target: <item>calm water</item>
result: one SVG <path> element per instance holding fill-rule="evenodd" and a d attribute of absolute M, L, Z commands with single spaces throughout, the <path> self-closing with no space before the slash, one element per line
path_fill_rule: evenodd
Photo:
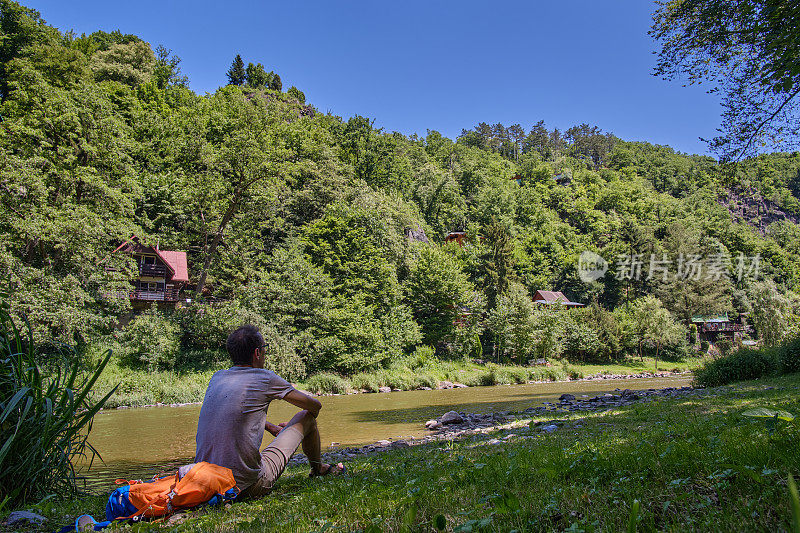
<path fill-rule="evenodd" d="M 424 422 L 451 410 L 466 412 L 515 411 L 537 406 L 557 398 L 563 393 L 594 395 L 619 388 L 640 389 L 688 386 L 691 376 L 665 378 L 510 385 L 445 390 L 417 391 L 320 397 L 323 407 L 318 420 L 324 449 L 334 443 L 344 446 L 367 444 L 382 439 L 425 435 Z M 195 447 L 195 434 L 200 406 L 148 408 L 103 411 L 96 416 L 90 440 L 102 456 L 103 462 L 97 460 L 88 472 L 89 486 L 104 490 L 111 487 L 115 478 L 147 478 L 157 473 L 173 471 L 179 465 L 191 462 Z M 287 421 L 298 409 L 282 401 L 274 401 L 269 408 L 268 419 L 274 423 Z"/>

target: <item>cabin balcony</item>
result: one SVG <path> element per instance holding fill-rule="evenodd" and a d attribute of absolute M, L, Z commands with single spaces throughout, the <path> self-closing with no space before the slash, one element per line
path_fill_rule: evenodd
<path fill-rule="evenodd" d="M 743 324 L 727 323 L 707 323 L 702 326 L 700 330 L 702 332 L 740 332 L 745 331 L 745 327 Z"/>
<path fill-rule="evenodd" d="M 164 290 L 157 290 L 153 291 L 149 290 L 135 290 L 130 292 L 130 299 L 134 301 L 153 301 L 176 302 L 179 300 L 179 291 L 175 289 L 166 289 Z"/>
<path fill-rule="evenodd" d="M 141 276 L 160 277 L 165 277 L 167 273 L 167 267 L 162 264 L 140 264 L 139 271 Z"/>

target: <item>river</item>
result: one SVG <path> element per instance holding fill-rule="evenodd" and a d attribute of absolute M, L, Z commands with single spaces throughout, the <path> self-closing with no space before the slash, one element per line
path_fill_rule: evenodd
<path fill-rule="evenodd" d="M 526 384 L 425 391 L 411 391 L 374 394 L 362 394 L 320 397 L 323 407 L 318 419 L 323 447 L 362 445 L 382 439 L 425 435 L 424 422 L 451 410 L 475 413 L 498 411 L 518 411 L 556 399 L 563 393 L 592 396 L 619 388 L 634 390 L 686 386 L 693 379 L 688 375 L 672 377 Z M 111 489 L 115 478 L 130 478 L 141 479 L 169 471 L 192 460 L 195 447 L 195 434 L 200 405 L 179 407 L 138 408 L 101 411 L 95 418 L 89 441 L 102 456 L 102 461 L 96 460 L 87 473 L 87 486 L 99 490 Z M 297 409 L 283 401 L 275 401 L 269 406 L 268 419 L 274 423 L 287 421 Z M 265 434 L 265 444 L 272 435 Z"/>

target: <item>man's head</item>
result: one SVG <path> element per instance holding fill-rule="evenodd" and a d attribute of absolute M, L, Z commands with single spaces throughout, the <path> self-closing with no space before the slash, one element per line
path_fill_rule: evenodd
<path fill-rule="evenodd" d="M 226 343 L 226 349 L 230 356 L 234 365 L 251 366 L 258 368 L 264 368 L 265 353 L 263 337 L 256 326 L 250 325 L 245 325 L 240 327 L 230 334 Z"/>

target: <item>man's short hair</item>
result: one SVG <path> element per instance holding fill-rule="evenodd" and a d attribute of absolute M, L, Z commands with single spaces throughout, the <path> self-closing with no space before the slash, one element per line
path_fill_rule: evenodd
<path fill-rule="evenodd" d="M 234 364 L 241 365 L 247 365 L 252 363 L 252 356 L 255 350 L 261 347 L 263 343 L 263 338 L 257 327 L 250 325 L 243 325 L 231 333 L 228 337 L 226 343 L 226 349 Z"/>

